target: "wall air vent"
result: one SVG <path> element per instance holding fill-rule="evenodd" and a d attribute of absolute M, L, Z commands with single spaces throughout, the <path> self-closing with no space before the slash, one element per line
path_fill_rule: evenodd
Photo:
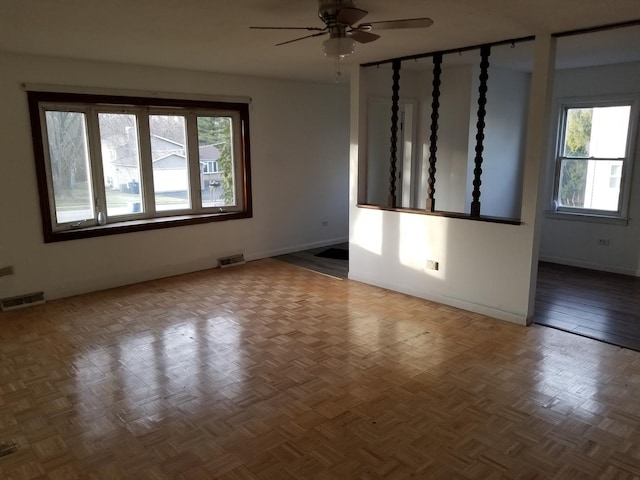
<path fill-rule="evenodd" d="M 218 258 L 218 263 L 220 268 L 225 268 L 240 265 L 246 264 L 243 254 L 237 254 L 231 256 Z"/>
<path fill-rule="evenodd" d="M 34 293 L 8 298 L 0 299 L 0 311 L 7 311 L 45 303 L 44 295 L 42 291 Z"/>

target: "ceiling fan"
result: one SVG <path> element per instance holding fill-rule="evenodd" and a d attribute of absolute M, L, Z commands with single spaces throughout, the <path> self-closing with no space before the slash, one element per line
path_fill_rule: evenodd
<path fill-rule="evenodd" d="M 358 23 L 369 13 L 355 6 L 355 0 L 319 0 L 318 15 L 325 25 L 323 28 L 317 27 L 284 27 L 262 26 L 251 26 L 252 29 L 305 30 L 313 33 L 276 44 L 277 47 L 309 38 L 329 35 L 328 39 L 323 42 L 324 53 L 328 57 L 339 60 L 353 53 L 355 49 L 355 42 L 362 43 L 368 43 L 376 40 L 381 37 L 372 31 L 392 29 L 426 28 L 434 23 L 429 17 Z"/>

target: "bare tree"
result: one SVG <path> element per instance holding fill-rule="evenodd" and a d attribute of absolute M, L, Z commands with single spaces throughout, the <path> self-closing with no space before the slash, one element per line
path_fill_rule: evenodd
<path fill-rule="evenodd" d="M 65 196 L 73 198 L 73 190 L 77 181 L 87 181 L 88 160 L 85 115 L 79 112 L 47 111 L 46 115 L 47 131 L 51 163 L 52 177 L 56 196 Z"/>

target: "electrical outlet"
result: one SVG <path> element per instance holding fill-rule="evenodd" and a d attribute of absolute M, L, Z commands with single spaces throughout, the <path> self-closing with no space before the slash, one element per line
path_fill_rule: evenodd
<path fill-rule="evenodd" d="M 431 270 L 435 270 L 435 271 L 439 270 L 439 262 L 438 262 L 434 260 L 427 260 L 426 263 L 426 268 Z"/>
<path fill-rule="evenodd" d="M 321 224 L 323 227 L 327 227 L 329 224 L 328 220 L 322 220 Z"/>
<path fill-rule="evenodd" d="M 0 268 L 0 277 L 13 275 L 14 273 L 14 267 L 12 266 L 8 266 Z"/>
<path fill-rule="evenodd" d="M 598 245 L 601 246 L 609 246 L 610 244 L 610 240 L 608 239 L 599 239 L 598 241 Z"/>

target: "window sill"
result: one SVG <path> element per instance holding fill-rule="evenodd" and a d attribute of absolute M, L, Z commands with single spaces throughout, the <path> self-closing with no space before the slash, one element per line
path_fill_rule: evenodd
<path fill-rule="evenodd" d="M 455 212 L 439 211 L 431 212 L 426 210 L 405 208 L 399 207 L 394 208 L 376 205 L 362 204 L 355 205 L 360 208 L 398 212 L 431 216 L 435 216 L 475 221 L 513 225 L 521 225 L 521 221 L 517 219 L 512 219 L 508 218 L 487 216 L 472 217 L 468 214 Z"/>
<path fill-rule="evenodd" d="M 60 231 L 52 231 L 48 225 L 45 225 L 45 243 L 49 243 L 63 241 L 104 236 L 159 229 L 177 227 L 252 217 L 252 211 L 240 211 L 225 213 L 184 215 L 147 219 L 143 219 L 111 223 L 103 226 L 90 226 L 82 228 L 76 228 Z"/>
<path fill-rule="evenodd" d="M 607 224 L 627 226 L 629 221 L 628 217 L 623 217 L 588 214 L 584 214 L 569 212 L 548 211 L 544 212 L 546 218 L 557 220 L 574 221 L 579 221 L 581 222 Z"/>

